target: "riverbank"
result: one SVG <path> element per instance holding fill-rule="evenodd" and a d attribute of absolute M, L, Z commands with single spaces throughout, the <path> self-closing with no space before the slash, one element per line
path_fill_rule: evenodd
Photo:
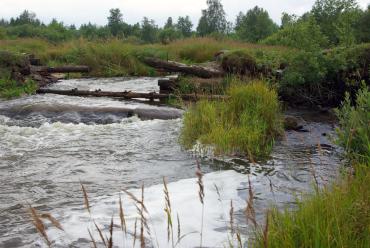
<path fill-rule="evenodd" d="M 346 91 L 354 93 L 358 89 L 361 79 L 369 85 L 370 44 L 355 45 L 348 48 L 340 47 L 324 51 L 306 51 L 278 46 L 271 46 L 245 43 L 226 39 L 217 40 L 212 38 L 190 38 L 173 42 L 167 45 L 158 44 L 148 45 L 140 45 L 119 40 L 97 41 L 89 41 L 82 39 L 55 44 L 43 40 L 33 39 L 1 40 L 0 44 L 1 50 L 8 50 L 13 52 L 34 54 L 41 59 L 42 64 L 53 66 L 70 64 L 90 66 L 91 72 L 87 75 L 97 77 L 130 76 L 154 76 L 163 75 L 163 71 L 158 71 L 142 62 L 144 57 L 151 57 L 182 62 L 189 64 L 198 63 L 206 63 L 216 60 L 226 73 L 239 74 L 255 78 L 264 78 L 277 88 L 281 99 L 294 105 L 329 106 L 337 106 L 342 100 Z"/>

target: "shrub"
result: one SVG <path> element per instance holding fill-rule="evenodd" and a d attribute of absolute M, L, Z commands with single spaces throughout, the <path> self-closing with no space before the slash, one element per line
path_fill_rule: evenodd
<path fill-rule="evenodd" d="M 276 45 L 280 45 L 292 47 L 310 51 L 315 51 L 328 45 L 328 40 L 326 36 L 321 32 L 320 27 L 312 17 L 307 20 L 299 21 L 295 23 L 290 24 L 285 27 L 262 41 L 263 44 Z"/>
<path fill-rule="evenodd" d="M 230 98 L 222 102 L 205 101 L 201 101 L 191 107 L 185 115 L 180 141 L 187 148 L 191 148 L 197 140 L 203 144 L 214 146 L 216 153 L 233 154 L 245 155 L 252 160 L 261 158 L 267 156 L 271 150 L 275 137 L 282 131 L 282 124 L 279 104 L 277 95 L 275 91 L 267 87 L 265 83 L 258 81 L 247 84 L 241 81 L 232 83 L 234 84 L 228 91 Z M 234 85 L 239 84 L 239 86 Z"/>
<path fill-rule="evenodd" d="M 339 121 L 339 127 L 337 130 L 338 138 L 337 140 L 339 145 L 343 147 L 349 159 L 355 163 L 366 163 L 370 165 L 370 93 L 367 87 L 363 86 L 358 92 L 356 102 L 356 106 L 351 106 L 351 102 L 349 94 L 347 94 L 341 108 L 336 110 Z"/>

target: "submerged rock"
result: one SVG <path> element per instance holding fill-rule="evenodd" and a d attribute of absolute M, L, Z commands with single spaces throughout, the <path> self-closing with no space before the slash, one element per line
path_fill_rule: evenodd
<path fill-rule="evenodd" d="M 284 120 L 284 124 L 285 130 L 301 130 L 303 127 L 303 119 L 290 115 L 285 115 Z"/>

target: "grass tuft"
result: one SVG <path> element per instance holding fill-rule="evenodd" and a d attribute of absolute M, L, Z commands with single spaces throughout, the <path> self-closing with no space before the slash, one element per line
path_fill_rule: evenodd
<path fill-rule="evenodd" d="M 201 101 L 191 107 L 184 117 L 184 123 L 180 139 L 185 148 L 190 148 L 198 141 L 206 145 L 214 145 L 216 153 L 234 154 L 246 156 L 252 161 L 256 158 L 260 158 L 268 155 L 272 148 L 275 139 L 282 131 L 282 120 L 277 93 L 271 89 L 262 81 L 255 81 L 247 84 L 241 81 L 236 80 L 233 84 L 239 86 L 232 86 L 228 92 L 230 99 L 223 102 Z"/>

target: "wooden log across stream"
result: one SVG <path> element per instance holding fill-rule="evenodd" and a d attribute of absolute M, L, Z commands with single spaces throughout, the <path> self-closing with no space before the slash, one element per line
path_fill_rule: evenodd
<path fill-rule="evenodd" d="M 168 99 L 172 97 L 173 98 L 181 97 L 182 100 L 191 101 L 195 101 L 203 99 L 216 100 L 220 100 L 227 99 L 229 96 L 219 95 L 208 95 L 186 94 L 181 95 L 169 94 L 159 94 L 154 92 L 148 93 L 141 93 L 128 91 L 120 92 L 114 92 L 95 90 L 97 91 L 87 91 L 75 89 L 69 90 L 62 90 L 44 89 L 40 89 L 36 91 L 39 94 L 53 94 L 73 96 L 81 96 L 88 97 L 86 96 L 101 97 L 109 97 L 129 99 L 148 99 L 152 101 L 155 99 L 163 100 Z"/>

